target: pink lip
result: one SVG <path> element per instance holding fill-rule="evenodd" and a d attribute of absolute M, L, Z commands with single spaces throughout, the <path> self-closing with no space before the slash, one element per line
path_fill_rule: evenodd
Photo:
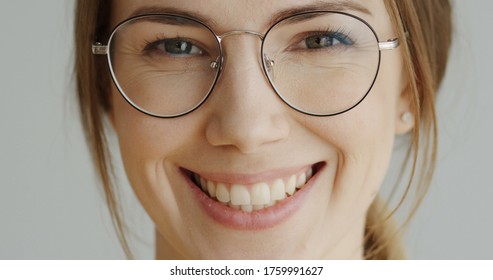
<path fill-rule="evenodd" d="M 207 215 L 217 222 L 229 228 L 240 230 L 260 230 L 273 227 L 281 223 L 286 220 L 296 212 L 302 205 L 307 195 L 318 178 L 320 173 L 325 167 L 326 163 L 318 163 L 314 165 L 315 173 L 311 179 L 306 183 L 304 187 L 299 190 L 293 195 L 277 203 L 273 206 L 257 211 L 250 212 L 250 213 L 228 207 L 212 199 L 201 190 L 190 178 L 190 171 L 182 169 L 182 174 L 190 187 L 193 194 L 198 201 L 201 207 Z M 297 168 L 296 170 L 300 170 L 303 168 Z M 251 181 L 251 179 L 241 181 Z M 260 177 L 264 176 L 262 173 Z"/>

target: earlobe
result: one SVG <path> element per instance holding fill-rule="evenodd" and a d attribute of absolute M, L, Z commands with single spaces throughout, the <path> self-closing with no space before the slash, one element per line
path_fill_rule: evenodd
<path fill-rule="evenodd" d="M 396 135 L 402 135 L 407 133 L 413 129 L 415 122 L 415 115 L 411 107 L 411 91 L 408 83 L 398 99 L 396 111 L 396 124 L 395 131 Z"/>
<path fill-rule="evenodd" d="M 414 115 L 409 111 L 405 111 L 401 113 L 400 112 L 400 117 L 398 117 L 396 124 L 396 134 L 398 135 L 402 135 L 408 133 L 414 126 Z"/>

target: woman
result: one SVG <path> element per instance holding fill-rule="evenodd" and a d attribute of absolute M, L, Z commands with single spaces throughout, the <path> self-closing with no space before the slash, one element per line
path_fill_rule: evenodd
<path fill-rule="evenodd" d="M 135 193 L 156 226 L 156 257 L 164 259 L 320 258 L 339 259 L 391 259 L 404 257 L 390 214 L 378 194 L 389 164 L 394 141 L 399 135 L 412 134 L 408 159 L 412 163 L 407 192 L 417 176 L 418 203 L 430 182 L 436 154 L 436 132 L 434 99 L 445 70 L 451 34 L 450 5 L 445 0 L 425 1 L 385 0 L 363 1 L 275 1 L 263 2 L 239 1 L 112 1 L 78 1 L 76 21 L 76 69 L 81 116 L 111 212 L 125 252 L 131 257 L 122 228 L 103 120 L 108 119 L 117 136 L 126 173 Z M 423 156 L 418 158 L 418 150 L 423 150 Z"/>

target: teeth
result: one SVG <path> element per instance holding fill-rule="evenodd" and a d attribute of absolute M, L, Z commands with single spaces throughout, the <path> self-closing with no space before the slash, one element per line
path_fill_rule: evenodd
<path fill-rule="evenodd" d="M 296 184 L 296 189 L 298 189 L 302 187 L 306 182 L 306 174 L 304 173 L 302 174 L 301 175 L 297 177 Z"/>
<path fill-rule="evenodd" d="M 276 204 L 276 201 L 271 201 L 270 203 L 265 205 L 265 208 L 270 207 Z"/>
<path fill-rule="evenodd" d="M 256 211 L 260 210 L 266 207 L 264 206 L 266 205 L 253 205 L 253 210 Z"/>
<path fill-rule="evenodd" d="M 278 179 L 274 181 L 270 188 L 270 197 L 272 201 L 279 200 L 286 198 L 285 184 L 284 183 L 281 179 Z"/>
<path fill-rule="evenodd" d="M 207 191 L 212 198 L 216 197 L 216 189 L 215 185 L 212 181 L 208 181 L 207 184 Z M 202 179 L 201 181 L 202 183 L 202 180 L 206 181 L 204 180 L 206 179 Z M 205 186 L 205 184 L 202 185 Z M 201 187 L 204 188 L 206 187 Z"/>
<path fill-rule="evenodd" d="M 245 186 L 237 184 L 233 184 L 231 188 L 230 195 L 231 203 L 234 205 L 249 205 L 251 204 L 250 200 L 250 194 Z"/>
<path fill-rule="evenodd" d="M 204 181 L 198 174 L 193 174 L 193 178 L 195 182 L 199 183 L 201 188 L 205 191 L 203 182 L 201 181 L 202 179 L 205 183 L 205 179 Z"/>
<path fill-rule="evenodd" d="M 309 168 L 306 172 L 306 179 L 308 179 L 312 177 L 313 173 L 313 172 L 312 168 Z"/>
<path fill-rule="evenodd" d="M 240 184 L 234 184 L 230 185 L 223 183 L 213 182 L 201 177 L 197 174 L 193 174 L 194 181 L 199 184 L 201 189 L 208 194 L 211 198 L 215 198 L 224 205 L 229 207 L 247 212 L 258 211 L 273 206 L 276 202 L 284 199 L 289 196 L 293 195 L 298 189 L 302 188 L 313 175 L 313 170 L 310 168 L 300 173 L 283 179 L 279 178 L 269 183 L 265 182 L 260 182 L 248 186 Z"/>
<path fill-rule="evenodd" d="M 205 179 L 201 178 L 200 179 L 200 184 L 203 191 L 208 191 L 207 188 L 207 184 Z M 199 177 L 198 175 L 195 176 Z M 199 182 L 198 179 L 197 182 Z M 211 193 L 210 191 L 209 194 Z M 215 192 L 214 193 L 215 195 Z"/>
<path fill-rule="evenodd" d="M 251 205 L 241 205 L 241 210 L 247 212 L 252 212 L 253 210 L 253 206 Z"/>
<path fill-rule="evenodd" d="M 269 203 L 271 201 L 270 194 L 269 186 L 265 183 L 258 183 L 254 185 L 253 184 L 252 193 L 252 204 L 257 205 L 261 205 Z"/>
<path fill-rule="evenodd" d="M 239 210 L 240 208 L 240 206 L 238 205 L 233 205 L 230 201 L 227 205 L 232 208 Z"/>
<path fill-rule="evenodd" d="M 295 191 L 296 183 L 296 178 L 294 175 L 290 177 L 285 187 L 285 190 L 288 195 L 293 195 Z"/>
<path fill-rule="evenodd" d="M 222 202 L 226 203 L 230 201 L 230 197 L 229 192 L 226 188 L 225 184 L 219 183 L 218 182 L 216 189 L 216 193 L 217 199 L 221 202 Z"/>

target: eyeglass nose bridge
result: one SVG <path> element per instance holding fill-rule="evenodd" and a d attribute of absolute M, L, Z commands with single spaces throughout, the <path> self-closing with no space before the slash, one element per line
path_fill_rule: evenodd
<path fill-rule="evenodd" d="M 255 31 L 247 30 L 233 30 L 227 32 L 220 35 L 216 35 L 217 38 L 219 43 L 221 44 L 223 39 L 230 36 L 235 36 L 244 34 L 256 36 L 257 37 L 263 42 L 265 35 L 261 33 Z M 267 70 L 270 70 L 274 65 L 274 61 L 271 59 L 266 55 L 261 59 L 264 59 L 266 63 Z M 219 60 L 223 60 L 221 59 L 223 58 L 219 57 L 216 61 L 211 62 L 210 67 L 214 69 L 218 68 L 220 65 Z"/>
<path fill-rule="evenodd" d="M 234 36 L 238 35 L 245 34 L 256 36 L 262 41 L 264 40 L 264 37 L 265 35 L 255 31 L 247 30 L 231 30 L 233 31 L 229 31 L 217 36 L 220 42 L 225 38 L 230 36 Z"/>

